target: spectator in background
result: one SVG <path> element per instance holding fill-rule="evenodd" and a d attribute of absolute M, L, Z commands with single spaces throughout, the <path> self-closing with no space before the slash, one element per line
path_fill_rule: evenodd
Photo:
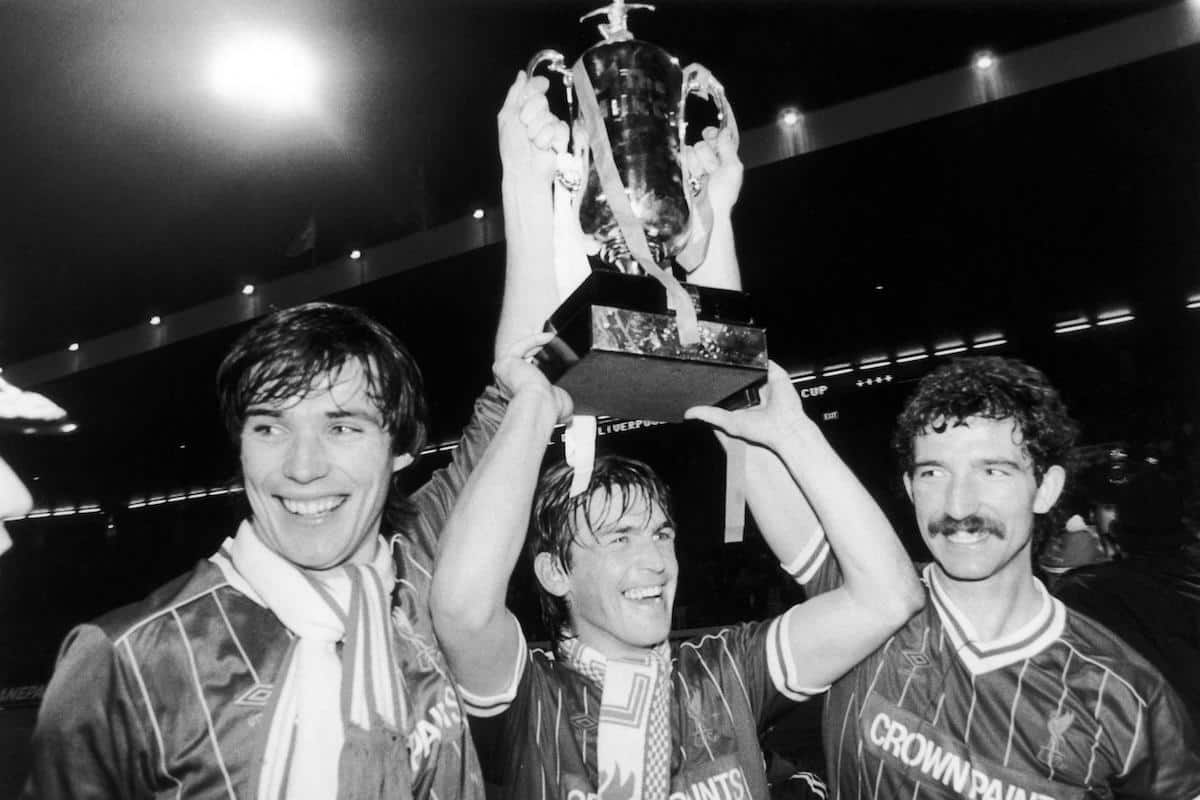
<path fill-rule="evenodd" d="M 1117 539 L 1127 557 L 1110 563 L 1094 564 L 1070 571 L 1061 577 L 1055 592 L 1064 603 L 1110 628 L 1162 672 L 1181 696 L 1195 725 L 1200 725 L 1200 543 L 1183 524 L 1183 493 L 1177 481 L 1155 468 L 1149 466 L 1122 487 L 1118 502 Z"/>
<path fill-rule="evenodd" d="M 1110 561 L 1119 556 L 1119 549 L 1115 540 L 1113 526 L 1118 514 L 1116 500 L 1117 486 L 1104 479 L 1088 491 L 1082 502 L 1078 503 L 1078 511 L 1067 518 L 1062 530 L 1050 537 L 1038 557 L 1038 563 L 1049 588 L 1053 589 L 1058 579 L 1070 570 L 1078 567 Z"/>

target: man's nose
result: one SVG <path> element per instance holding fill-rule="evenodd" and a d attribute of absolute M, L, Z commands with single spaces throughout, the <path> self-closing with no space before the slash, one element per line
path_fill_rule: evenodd
<path fill-rule="evenodd" d="M 638 543 L 637 560 L 638 566 L 656 572 L 664 572 L 667 567 L 667 558 L 663 550 L 664 544 L 653 537 L 648 537 Z"/>
<path fill-rule="evenodd" d="M 945 513 L 953 519 L 962 519 L 976 512 L 978 508 L 978 494 L 973 480 L 968 476 L 952 478 L 946 488 Z"/>
<path fill-rule="evenodd" d="M 328 472 L 328 462 L 325 446 L 319 436 L 303 434 L 295 437 L 289 445 L 284 465 L 284 474 L 290 479 L 300 483 L 307 483 L 323 477 Z"/>

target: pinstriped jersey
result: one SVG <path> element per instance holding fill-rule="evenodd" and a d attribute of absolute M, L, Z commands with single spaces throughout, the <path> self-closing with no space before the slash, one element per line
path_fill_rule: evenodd
<path fill-rule="evenodd" d="M 833 685 L 827 698 L 823 723 L 827 765 L 835 798 L 893 800 L 957 798 L 976 800 L 1080 800 L 1084 798 L 1192 798 L 1200 796 L 1200 749 L 1178 698 L 1158 672 L 1106 629 L 1051 598 L 1039 582 L 1042 609 L 1028 624 L 994 642 L 980 642 L 966 616 L 947 597 L 934 564 L 922 572 L 929 599 L 926 607 L 874 653 Z M 815 592 L 828 590 L 842 581 L 834 557 L 821 545 L 808 588 Z"/>
<path fill-rule="evenodd" d="M 787 639 L 787 614 L 768 622 L 742 624 L 673 645 L 670 722 L 672 754 L 670 800 L 747 800 L 768 796 L 763 758 L 758 742 L 760 733 L 783 711 L 814 693 L 798 685 Z M 526 649 L 522 638 L 520 656 L 511 687 L 495 697 L 479 697 L 461 689 L 486 780 L 500 787 L 499 797 L 523 800 L 594 800 L 597 790 L 596 741 L 602 686 L 543 651 Z"/>
<path fill-rule="evenodd" d="M 217 566 L 206 561 L 142 601 L 75 629 L 67 638 L 43 703 L 34 737 L 34 762 L 26 794 L 31 797 L 216 798 L 255 798 L 257 773 L 269 731 L 271 702 L 285 673 L 294 638 L 273 614 L 228 584 Z M 407 528 L 391 540 L 398 579 L 391 613 L 407 616 L 410 625 L 393 625 L 400 682 L 410 711 L 406 735 L 415 799 L 483 798 L 483 789 L 463 710 L 432 632 L 427 600 L 437 536 L 459 490 L 496 429 L 503 412 L 503 399 L 491 388 L 477 403 L 475 414 L 452 461 L 410 498 L 413 511 Z"/>

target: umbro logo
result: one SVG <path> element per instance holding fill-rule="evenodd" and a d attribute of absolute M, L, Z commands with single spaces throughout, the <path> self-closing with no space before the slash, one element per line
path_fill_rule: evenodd
<path fill-rule="evenodd" d="M 922 651 L 903 650 L 902 654 L 909 662 L 913 669 L 917 669 L 930 666 L 931 662 L 928 656 Z"/>
<path fill-rule="evenodd" d="M 269 701 L 273 690 L 273 685 L 269 684 L 256 684 L 233 701 L 235 705 L 255 707 L 265 707 Z"/>
<path fill-rule="evenodd" d="M 578 713 L 570 717 L 570 722 L 572 726 L 578 730 L 585 732 L 593 732 L 598 726 L 598 721 L 591 718 L 585 713 Z"/>

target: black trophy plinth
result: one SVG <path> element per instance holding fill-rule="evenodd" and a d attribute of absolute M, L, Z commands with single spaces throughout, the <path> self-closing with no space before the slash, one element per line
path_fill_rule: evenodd
<path fill-rule="evenodd" d="M 765 378 L 767 366 L 766 330 L 755 324 L 746 293 L 684 284 L 699 317 L 699 343 L 681 347 L 674 315 L 667 307 L 665 288 L 654 278 L 609 271 L 594 271 L 558 308 L 544 327 L 557 336 L 538 353 L 537 363 L 550 380 L 573 396 L 576 414 L 603 415 L 628 419 L 679 421 L 687 408 L 697 405 L 725 405 Z"/>

